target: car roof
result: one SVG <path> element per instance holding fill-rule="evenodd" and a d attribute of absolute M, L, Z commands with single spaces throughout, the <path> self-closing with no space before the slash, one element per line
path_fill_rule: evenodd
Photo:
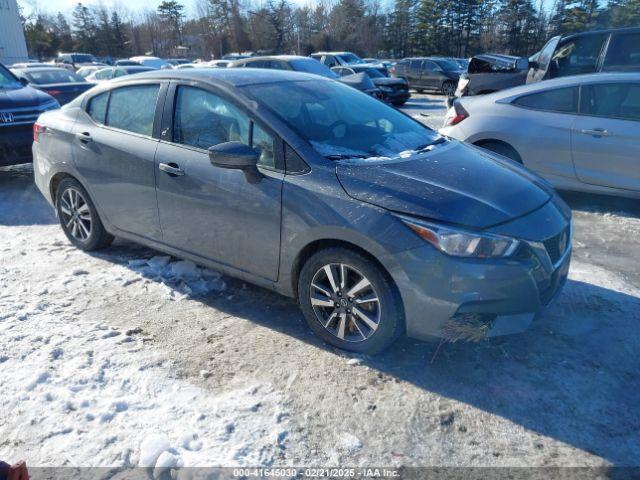
<path fill-rule="evenodd" d="M 173 79 L 201 81 L 215 83 L 224 83 L 233 87 L 238 87 L 257 84 L 274 83 L 296 81 L 331 81 L 318 75 L 286 70 L 282 70 L 258 68 L 238 68 L 204 69 L 194 68 L 192 69 L 160 70 L 155 70 L 148 72 L 144 72 L 136 75 L 135 79 L 129 79 L 125 77 L 111 81 L 117 83 L 146 79 L 172 80 Z"/>
<path fill-rule="evenodd" d="M 266 56 L 256 56 L 238 60 L 233 63 L 236 64 L 249 64 L 255 61 L 266 60 L 281 60 L 285 61 L 298 60 L 302 60 L 309 61 L 314 60 L 308 57 L 293 55 L 270 55 Z"/>
<path fill-rule="evenodd" d="M 315 52 L 311 54 L 313 55 L 338 55 L 351 54 L 354 52 L 346 51 L 321 51 L 319 52 Z"/>
<path fill-rule="evenodd" d="M 594 35 L 602 34 L 619 33 L 640 33 L 640 27 L 627 27 L 625 28 L 609 29 L 595 30 L 584 32 L 576 33 L 564 36 L 562 36 L 562 40 L 570 39 L 580 37 Z"/>
<path fill-rule="evenodd" d="M 619 73 L 598 73 L 578 75 L 555 78 L 512 88 L 487 95 L 493 97 L 508 98 L 514 96 L 555 88 L 568 87 L 585 84 L 594 83 L 625 82 L 633 81 L 640 82 L 640 72 L 621 72 Z"/>
<path fill-rule="evenodd" d="M 60 67 L 50 66 L 43 66 L 41 67 L 35 67 L 29 68 L 23 67 L 15 68 L 11 68 L 12 71 L 17 71 L 23 73 L 33 73 L 45 71 L 61 71 L 67 73 L 72 73 L 68 69 Z"/>

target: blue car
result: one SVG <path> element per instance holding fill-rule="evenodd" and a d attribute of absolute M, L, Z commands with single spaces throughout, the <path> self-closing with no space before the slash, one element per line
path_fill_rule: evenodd
<path fill-rule="evenodd" d="M 311 329 L 326 342 L 344 349 L 370 354 L 382 351 L 403 334 L 416 338 L 458 338 L 471 331 L 474 338 L 523 331 L 540 311 L 557 295 L 566 280 L 571 254 L 571 212 L 547 183 L 511 160 L 441 136 L 405 114 L 335 80 L 298 72 L 246 68 L 165 70 L 121 78 L 95 88 L 59 110 L 41 115 L 36 126 L 33 153 L 36 185 L 57 212 L 63 230 L 71 243 L 86 251 L 105 247 L 117 236 L 181 257 L 296 298 Z"/>
<path fill-rule="evenodd" d="M 48 94 L 24 84 L 4 66 L 0 63 L 0 166 L 5 166 L 31 162 L 32 128 L 39 115 L 48 110 L 59 108 L 59 103 Z"/>

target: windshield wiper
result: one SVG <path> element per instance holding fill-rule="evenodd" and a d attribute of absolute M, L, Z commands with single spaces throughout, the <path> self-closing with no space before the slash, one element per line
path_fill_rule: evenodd
<path fill-rule="evenodd" d="M 444 143 L 447 141 L 445 137 L 444 136 L 440 136 L 435 139 L 435 140 L 431 142 L 417 147 L 415 150 L 419 152 L 427 149 L 438 144 Z"/>
<path fill-rule="evenodd" d="M 327 155 L 324 157 L 331 160 L 352 159 L 354 158 L 363 159 L 371 157 L 371 155 L 357 154 L 332 154 L 331 155 Z"/>

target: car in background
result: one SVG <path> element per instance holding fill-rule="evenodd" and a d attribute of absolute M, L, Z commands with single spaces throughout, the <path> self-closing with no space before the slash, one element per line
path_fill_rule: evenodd
<path fill-rule="evenodd" d="M 33 137 L 33 126 L 40 114 L 48 110 L 60 108 L 57 100 L 44 92 L 33 87 L 20 80 L 0 63 L 0 166 L 4 166 L 32 162 L 31 148 Z"/>
<path fill-rule="evenodd" d="M 247 58 L 255 56 L 256 55 L 252 52 L 246 52 L 242 53 L 231 53 L 227 54 L 222 57 L 222 60 L 229 61 L 233 61 Z"/>
<path fill-rule="evenodd" d="M 138 65 L 133 66 L 123 66 L 105 67 L 89 75 L 86 79 L 89 82 L 98 83 L 124 76 L 155 70 L 155 68 Z"/>
<path fill-rule="evenodd" d="M 66 68 L 75 72 L 77 70 L 82 66 L 95 65 L 105 65 L 100 62 L 97 59 L 94 55 L 85 53 L 60 53 L 54 62 L 55 66 Z"/>
<path fill-rule="evenodd" d="M 30 62 L 24 62 L 16 63 L 10 66 L 11 69 L 22 69 L 31 68 L 52 67 L 53 65 L 54 64 L 39 62 L 32 61 Z"/>
<path fill-rule="evenodd" d="M 441 133 L 476 145 L 508 157 L 522 164 L 548 180 L 558 188 L 640 198 L 640 73 L 602 73 L 564 77 L 518 87 L 487 95 L 457 99 L 448 113 Z"/>
<path fill-rule="evenodd" d="M 483 54 L 472 57 L 466 71 L 462 73 L 459 79 L 456 91 L 454 96 L 461 97 L 467 95 L 477 95 L 486 94 L 524 84 L 526 81 L 529 65 L 529 59 L 523 57 L 495 54 Z"/>
<path fill-rule="evenodd" d="M 120 59 L 115 61 L 114 66 L 136 66 L 141 65 L 140 63 L 129 59 Z"/>
<path fill-rule="evenodd" d="M 89 89 L 93 87 L 93 85 L 77 74 L 65 68 L 53 67 L 48 67 L 42 68 L 11 69 L 12 73 L 22 82 L 43 91 L 56 99 L 60 105 L 64 105 Z"/>
<path fill-rule="evenodd" d="M 192 61 L 188 59 L 184 58 L 171 58 L 165 60 L 174 67 L 176 67 L 180 65 L 193 63 L 192 62 Z"/>
<path fill-rule="evenodd" d="M 466 58 L 451 58 L 452 61 L 456 62 L 463 71 L 466 71 L 470 62 L 470 59 Z"/>
<path fill-rule="evenodd" d="M 447 96 L 454 96 L 459 79 L 463 72 L 458 63 L 446 58 L 434 57 L 416 57 L 414 58 L 407 58 L 400 61 L 394 67 L 394 76 L 405 79 L 410 87 L 420 93 L 426 90 L 439 92 Z"/>
<path fill-rule="evenodd" d="M 365 63 L 365 61 L 355 54 L 351 52 L 318 52 L 310 54 L 310 57 L 322 63 L 330 68 L 335 66 L 359 64 Z"/>
<path fill-rule="evenodd" d="M 217 68 L 224 68 L 228 67 L 231 62 L 232 61 L 226 60 L 222 60 L 218 59 L 220 60 L 214 60 L 199 62 L 198 65 L 200 65 Z"/>
<path fill-rule="evenodd" d="M 155 69 L 170 69 L 174 67 L 168 62 L 158 57 L 148 56 L 137 56 L 135 57 L 131 57 L 129 60 L 133 61 L 140 65 L 147 67 L 151 67 Z"/>
<path fill-rule="evenodd" d="M 403 106 L 411 96 L 406 80 L 400 78 L 390 77 L 386 68 L 380 64 L 376 65 L 370 65 L 365 64 L 361 65 L 357 65 L 333 67 L 331 70 L 341 77 L 363 73 L 370 77 L 376 87 L 380 89 L 383 100 L 396 106 Z"/>
<path fill-rule="evenodd" d="M 228 68 L 262 68 L 282 70 L 290 70 L 317 75 L 337 80 L 372 96 L 379 99 L 383 99 L 383 94 L 370 77 L 363 73 L 340 77 L 325 65 L 309 57 L 286 55 L 274 56 L 253 57 L 237 61 L 230 64 Z"/>
<path fill-rule="evenodd" d="M 525 330 L 539 311 L 558 294 L 566 280 L 571 256 L 571 211 L 548 184 L 521 166 L 461 142 L 446 139 L 411 117 L 338 82 L 316 75 L 269 69 L 230 69 L 158 70 L 100 85 L 58 112 L 47 112 L 39 118 L 33 147 L 35 184 L 55 210 L 68 241 L 83 251 L 104 248 L 117 236 L 187 259 L 297 299 L 310 328 L 328 344 L 364 354 L 378 354 L 405 333 L 414 338 L 456 338 L 466 330 L 495 336 Z"/>
<path fill-rule="evenodd" d="M 90 65 L 92 66 L 87 66 L 79 68 L 75 73 L 80 76 L 84 78 L 86 78 L 93 73 L 99 70 L 106 68 L 106 66 L 102 65 Z"/>

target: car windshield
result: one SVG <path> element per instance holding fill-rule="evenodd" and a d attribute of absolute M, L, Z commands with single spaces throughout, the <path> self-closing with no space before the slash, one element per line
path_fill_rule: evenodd
<path fill-rule="evenodd" d="M 417 150 L 422 150 L 442 138 L 435 132 L 416 121 L 379 101 L 350 87 L 334 81 L 314 80 L 251 85 L 243 87 L 243 91 L 258 103 L 271 111 L 311 144 L 318 153 L 332 160 L 376 157 L 384 159 L 409 157 Z"/>
<path fill-rule="evenodd" d="M 123 70 L 128 74 L 143 73 L 141 72 L 153 71 L 154 69 L 150 67 L 146 68 L 144 67 L 134 66 L 131 68 L 125 68 L 121 69 Z"/>
<path fill-rule="evenodd" d="M 21 88 L 22 84 L 18 81 L 16 79 L 4 66 L 0 65 L 0 89 L 10 89 Z"/>
<path fill-rule="evenodd" d="M 364 61 L 354 54 L 350 53 L 349 53 L 337 55 L 342 61 L 343 63 L 348 64 L 353 64 L 364 63 L 362 62 Z"/>
<path fill-rule="evenodd" d="M 71 56 L 74 63 L 91 63 L 96 61 L 95 57 L 93 55 L 87 54 L 75 54 Z"/>
<path fill-rule="evenodd" d="M 337 75 L 333 72 L 325 65 L 321 63 L 316 60 L 311 59 L 307 60 L 303 59 L 298 59 L 289 61 L 290 65 L 297 71 L 315 74 L 324 76 L 330 78 L 337 78 Z"/>
<path fill-rule="evenodd" d="M 459 70 L 460 66 L 455 62 L 451 60 L 437 60 L 436 63 L 445 71 L 450 71 Z"/>
<path fill-rule="evenodd" d="M 85 82 L 84 78 L 76 74 L 65 69 L 58 69 L 54 70 L 45 69 L 41 70 L 30 70 L 24 74 L 28 78 L 29 82 L 37 85 L 56 84 L 64 83 Z"/>

